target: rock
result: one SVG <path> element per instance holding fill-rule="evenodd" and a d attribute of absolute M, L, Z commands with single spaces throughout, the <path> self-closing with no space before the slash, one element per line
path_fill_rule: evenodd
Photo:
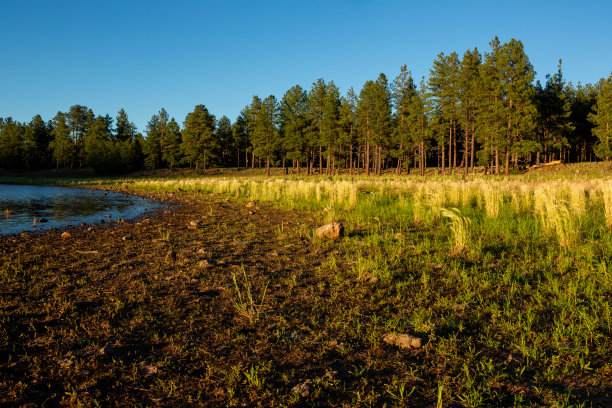
<path fill-rule="evenodd" d="M 92 227 L 88 227 L 87 230 L 88 231 L 90 232 L 94 229 Z"/>
<path fill-rule="evenodd" d="M 506 361 L 509 363 L 519 363 L 522 361 L 522 357 L 520 355 L 509 353 Z"/>
<path fill-rule="evenodd" d="M 388 344 L 397 346 L 401 348 L 418 348 L 422 347 L 422 339 L 411 335 L 406 333 L 402 333 L 398 334 L 388 333 L 383 337 L 383 341 Z"/>
<path fill-rule="evenodd" d="M 255 213 L 253 211 L 249 211 L 248 214 L 250 215 L 254 215 Z"/>
<path fill-rule="evenodd" d="M 306 380 L 306 381 L 293 387 L 292 389 L 292 393 L 297 394 L 303 397 L 307 397 L 308 396 L 310 392 L 309 387 L 308 385 L 313 381 L 311 380 Z"/>
<path fill-rule="evenodd" d="M 379 278 L 375 276 L 368 272 L 362 272 L 357 278 L 358 281 L 375 284 L 379 282 Z"/>
<path fill-rule="evenodd" d="M 112 217 L 111 214 L 106 214 L 105 217 L 107 218 L 111 218 Z"/>
<path fill-rule="evenodd" d="M 63 239 L 67 239 L 71 237 L 71 234 L 69 232 L 65 231 L 61 234 L 61 238 Z"/>
<path fill-rule="evenodd" d="M 246 208 L 251 208 L 255 207 L 256 204 L 255 201 L 251 201 L 246 204 Z"/>
<path fill-rule="evenodd" d="M 341 223 L 333 222 L 318 228 L 316 232 L 319 239 L 325 239 L 323 238 L 332 239 L 338 239 L 344 235 L 344 227 Z"/>
<path fill-rule="evenodd" d="M 176 260 L 176 252 L 171 249 L 166 253 L 165 261 L 166 263 L 170 262 L 174 263 Z"/>
<path fill-rule="evenodd" d="M 208 268 L 210 265 L 209 261 L 205 260 L 202 260 L 198 262 L 197 266 L 204 269 Z"/>
<path fill-rule="evenodd" d="M 108 357 L 114 354 L 115 351 L 112 346 L 106 345 L 97 351 L 99 355 Z"/>
<path fill-rule="evenodd" d="M 207 252 L 202 248 L 200 248 L 196 253 L 197 257 L 199 258 L 203 258 L 207 256 Z"/>
<path fill-rule="evenodd" d="M 188 225 L 188 229 L 197 229 L 198 225 L 199 227 L 200 221 L 198 220 L 191 220 Z"/>
<path fill-rule="evenodd" d="M 158 373 L 158 369 L 156 366 L 150 365 L 146 365 L 142 367 L 141 367 L 139 371 L 141 372 L 139 373 L 145 377 L 145 378 Z"/>
<path fill-rule="evenodd" d="M 122 239 L 122 241 L 127 241 L 128 240 L 128 236 L 123 236 Z"/>

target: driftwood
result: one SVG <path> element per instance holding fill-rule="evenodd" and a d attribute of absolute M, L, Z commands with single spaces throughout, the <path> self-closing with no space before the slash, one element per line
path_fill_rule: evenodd
<path fill-rule="evenodd" d="M 534 165 L 529 167 L 528 169 L 529 171 L 541 168 L 547 167 L 551 167 L 555 166 L 562 165 L 564 164 L 562 160 L 556 160 L 558 161 L 553 161 L 551 162 Z"/>

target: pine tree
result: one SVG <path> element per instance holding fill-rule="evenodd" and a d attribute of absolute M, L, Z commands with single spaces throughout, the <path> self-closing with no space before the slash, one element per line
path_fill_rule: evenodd
<path fill-rule="evenodd" d="M 430 103 L 433 113 L 439 116 L 439 120 L 436 124 L 436 132 L 438 143 L 441 149 L 442 160 L 441 162 L 443 175 L 445 171 L 445 161 L 448 160 L 448 167 L 452 173 L 452 167 L 456 167 L 457 155 L 457 128 L 459 93 L 459 61 L 457 53 L 454 52 L 447 56 L 442 53 L 439 54 L 430 71 L 430 77 L 428 83 Z M 448 137 L 448 149 L 445 148 L 445 141 L 447 135 Z"/>
<path fill-rule="evenodd" d="M 94 120 L 95 117 L 93 111 L 85 106 L 79 105 L 72 105 L 67 115 L 67 122 L 70 128 L 75 150 L 73 158 L 78 161 L 79 168 L 82 168 L 86 157 L 86 153 L 84 150 L 84 137 L 90 125 Z M 71 163 L 71 168 L 73 167 L 73 163 Z"/>
<path fill-rule="evenodd" d="M 171 172 L 180 163 L 183 155 L 181 131 L 177 123 L 174 118 L 171 118 L 167 125 L 166 130 L 163 135 L 162 146 L 162 159 L 169 165 Z"/>
<path fill-rule="evenodd" d="M 391 95 L 386 77 L 381 73 L 376 81 L 367 81 L 364 85 L 360 93 L 357 114 L 357 122 L 360 133 L 360 138 L 361 142 L 365 147 L 364 157 L 366 174 L 369 175 L 371 168 L 371 159 L 373 158 L 374 173 L 378 175 L 381 174 L 383 147 L 389 144 L 392 129 L 391 104 Z"/>
<path fill-rule="evenodd" d="M 233 154 L 235 142 L 234 141 L 231 120 L 225 115 L 218 120 L 215 134 L 215 138 L 219 147 L 219 152 L 217 155 L 222 166 L 231 166 L 234 162 L 234 158 Z"/>
<path fill-rule="evenodd" d="M 427 162 L 427 152 L 430 144 L 431 134 L 431 128 L 429 122 L 426 103 L 427 103 L 427 88 L 423 77 L 419 89 L 411 99 L 408 108 L 408 122 L 409 126 L 408 130 L 411 137 L 411 142 L 416 148 L 419 159 L 418 160 L 420 175 L 424 176 Z"/>
<path fill-rule="evenodd" d="M 350 174 L 353 175 L 354 161 L 353 156 L 354 146 L 356 142 L 357 109 L 358 99 L 354 92 L 353 88 L 349 88 L 345 97 L 341 98 L 340 114 L 339 143 L 345 146 L 346 150 L 348 150 L 348 166 Z"/>
<path fill-rule="evenodd" d="M 575 88 L 570 82 L 566 88 L 567 99 L 570 101 L 570 116 L 569 121 L 573 124 L 574 128 L 570 133 L 569 142 L 574 148 L 576 162 L 593 161 L 593 147 L 596 143 L 598 139 L 592 131 L 594 127 L 593 123 L 589 120 L 589 116 L 592 112 L 596 103 L 598 92 L 595 86 L 588 84 L 584 86 L 579 83 Z"/>
<path fill-rule="evenodd" d="M 326 174 L 333 174 L 335 170 L 336 155 L 338 151 L 338 136 L 339 132 L 340 106 L 340 93 L 338 87 L 331 80 L 326 86 L 323 102 L 323 115 L 321 119 L 321 135 L 320 144 L 325 147 L 326 167 Z"/>
<path fill-rule="evenodd" d="M 257 112 L 254 124 L 254 129 L 251 140 L 255 154 L 260 157 L 265 157 L 266 161 L 266 175 L 270 175 L 271 160 L 274 152 L 280 145 L 279 134 L 277 126 L 278 124 L 278 104 L 274 96 L 270 95 L 261 102 L 259 111 Z"/>
<path fill-rule="evenodd" d="M 40 115 L 36 115 L 30 122 L 25 130 L 24 139 L 24 158 L 26 166 L 29 169 L 37 168 L 40 169 L 44 168 L 50 160 L 50 154 L 49 145 L 52 139 L 49 127 L 47 123 L 43 121 Z"/>
<path fill-rule="evenodd" d="M 307 160 L 307 144 L 306 135 L 308 123 L 307 120 L 307 111 L 308 107 L 307 94 L 299 85 L 295 85 L 288 90 L 283 97 L 280 106 L 280 129 L 283 136 L 283 148 L 288 159 L 293 161 L 293 165 L 299 174 L 301 161 Z"/>
<path fill-rule="evenodd" d="M 558 72 L 554 76 L 547 75 L 547 80 L 545 88 L 542 87 L 540 82 L 538 81 L 535 88 L 535 103 L 538 111 L 537 122 L 537 131 L 539 138 L 539 150 L 544 146 L 544 153 L 548 160 L 554 159 L 556 155 L 559 159 L 567 160 L 568 147 L 570 147 L 568 138 L 574 127 L 570 121 L 570 104 L 563 79 L 561 67 L 561 60 L 559 60 Z"/>
<path fill-rule="evenodd" d="M 481 85 L 480 72 L 481 58 L 480 54 L 476 48 L 473 50 L 467 50 L 464 55 L 460 63 L 459 74 L 459 112 L 462 119 L 462 127 L 464 135 L 464 141 L 463 148 L 464 152 L 462 161 L 464 169 L 464 176 L 468 175 L 468 166 L 474 173 L 475 139 L 475 129 L 477 98 L 477 93 Z"/>
<path fill-rule="evenodd" d="M 183 149 L 186 162 L 192 167 L 194 164 L 197 171 L 201 165 L 203 169 L 212 164 L 218 149 L 218 144 L 214 137 L 215 127 L 215 117 L 209 113 L 208 109 L 203 105 L 197 105 L 192 112 L 187 115 L 184 122 L 183 139 Z"/>
<path fill-rule="evenodd" d="M 62 167 L 67 168 L 74 160 L 75 148 L 73 139 L 70 136 L 70 128 L 67 123 L 67 115 L 59 111 L 52 121 L 51 135 L 53 139 L 50 144 L 50 148 L 52 151 L 52 155 L 56 163 L 56 168 Z"/>
<path fill-rule="evenodd" d="M 115 140 L 119 142 L 124 142 L 134 138 L 136 133 L 136 127 L 133 123 L 129 121 L 128 116 L 124 109 L 122 107 L 116 117 L 116 121 Z"/>
<path fill-rule="evenodd" d="M 26 128 L 24 124 L 13 121 L 13 119 L 9 117 L 2 123 L 2 131 L 0 134 L 0 167 L 11 169 L 19 169 L 23 168 L 24 156 L 24 136 Z"/>
<path fill-rule="evenodd" d="M 408 171 L 409 169 L 409 156 L 406 154 L 413 149 L 412 140 L 412 118 L 410 117 L 413 100 L 416 96 L 416 86 L 413 81 L 411 73 L 407 70 L 407 66 L 403 65 L 400 70 L 400 74 L 395 79 L 392 85 L 392 95 L 395 111 L 395 122 L 396 124 L 393 135 L 393 144 L 396 148 L 391 151 L 392 155 L 397 158 L 397 175 L 401 174 L 402 164 L 405 159 L 408 161 Z"/>
<path fill-rule="evenodd" d="M 250 144 L 249 137 L 247 129 L 247 123 L 246 116 L 243 110 L 232 125 L 232 134 L 234 142 L 234 146 L 236 155 L 236 163 L 237 167 L 240 167 L 240 162 L 241 152 L 245 152 L 245 168 L 248 168 L 249 163 L 248 162 L 249 154 L 252 149 Z"/>
<path fill-rule="evenodd" d="M 520 41 L 513 39 L 502 45 L 500 50 L 499 69 L 504 103 L 503 108 L 505 131 L 505 142 L 503 146 L 505 153 L 505 173 L 509 174 L 511 156 L 516 167 L 520 157 L 525 157 L 536 151 L 538 147 L 534 140 L 537 112 L 533 102 L 534 89 L 531 85 L 535 75 L 533 68 Z"/>
<path fill-rule="evenodd" d="M 606 80 L 602 79 L 600 92 L 597 98 L 593 113 L 588 117 L 594 125 L 593 132 L 599 140 L 594 150 L 598 157 L 602 158 L 608 161 L 612 158 L 612 73 Z"/>
<path fill-rule="evenodd" d="M 159 114 L 154 114 L 147 124 L 146 129 L 147 135 L 144 147 L 144 151 L 146 158 L 145 160 L 147 165 L 155 172 L 156 169 L 160 167 L 162 160 L 162 126 Z"/>
<path fill-rule="evenodd" d="M 307 117 L 309 124 L 307 131 L 307 139 L 309 150 L 308 169 L 308 173 L 312 175 L 316 156 L 318 159 L 319 174 L 322 174 L 323 163 L 322 144 L 323 122 L 323 118 L 325 106 L 325 96 L 327 88 L 324 79 L 320 78 L 312 85 L 307 98 L 308 104 Z"/>
<path fill-rule="evenodd" d="M 97 116 L 88 126 L 88 128 L 84 136 L 84 142 L 85 164 L 97 172 L 104 173 L 115 173 L 120 171 L 121 167 L 121 158 L 119 153 L 111 138 L 111 134 L 110 123 L 107 117 Z"/>
<path fill-rule="evenodd" d="M 251 167 L 255 169 L 255 146 L 256 142 L 255 142 L 258 123 L 258 119 L 262 106 L 262 101 L 257 95 L 253 96 L 251 104 L 245 107 L 244 111 L 244 115 L 246 120 L 246 126 L 248 138 L 250 144 L 251 156 Z"/>

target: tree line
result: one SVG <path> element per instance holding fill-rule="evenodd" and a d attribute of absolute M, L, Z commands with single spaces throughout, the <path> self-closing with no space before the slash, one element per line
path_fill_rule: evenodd
<path fill-rule="evenodd" d="M 577 162 L 612 158 L 612 75 L 593 84 L 575 86 L 564 81 L 560 59 L 557 73 L 547 76 L 544 84 L 534 80 L 535 72 L 521 42 L 513 39 L 503 45 L 496 36 L 485 54 L 474 48 L 461 55 L 440 53 L 434 61 L 427 79 L 423 77 L 418 85 L 405 64 L 391 82 L 382 72 L 376 80 L 368 80 L 358 93 L 351 88 L 343 95 L 333 81 L 317 80 L 308 90 L 296 85 L 287 90 L 280 100 L 273 95 L 262 98 L 254 96 L 233 123 L 225 115 L 218 119 L 203 105 L 198 105 L 186 117 L 181 125 L 162 108 L 148 122 L 142 136 L 122 108 L 115 117 L 96 115 L 87 106 L 75 105 L 46 122 L 38 114 L 28 124 L 0 118 L 0 167 L 7 169 L 89 168 L 106 173 L 130 172 L 142 169 L 189 167 L 197 170 L 213 167 L 240 167 L 263 168 L 280 167 L 286 172 L 332 174 L 340 173 L 380 174 L 390 168 L 398 174 L 410 171 L 424 174 L 427 167 L 436 166 L 442 172 L 474 172 L 476 165 L 490 173 L 509 173 L 511 169 L 558 160 Z"/>

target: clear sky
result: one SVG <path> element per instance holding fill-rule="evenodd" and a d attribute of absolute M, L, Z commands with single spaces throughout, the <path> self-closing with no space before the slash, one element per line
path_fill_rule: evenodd
<path fill-rule="evenodd" d="M 391 79 L 398 75 L 401 64 L 407 64 L 417 81 L 427 73 L 438 53 L 457 51 L 461 56 L 467 48 L 478 47 L 481 52 L 487 51 L 489 42 L 496 34 L 503 43 L 513 38 L 521 40 L 540 80 L 557 69 L 558 59 L 562 57 L 565 79 L 573 82 L 592 83 L 611 74 L 612 68 L 612 0 L 555 1 L 386 1 L 382 0 L 234 1 L 118 1 L 0 0 L 0 116 L 26 122 L 39 113 L 46 120 L 76 104 L 87 105 L 97 114 L 114 116 L 123 107 L 142 133 L 148 120 L 163 106 L 180 124 L 196 104 L 203 104 L 218 117 L 226 115 L 233 121 L 254 94 L 264 97 L 273 93 L 280 99 L 286 90 L 297 83 L 308 89 L 316 79 L 334 80 L 344 94 L 351 85 L 358 92 L 364 82 L 383 72 Z"/>

